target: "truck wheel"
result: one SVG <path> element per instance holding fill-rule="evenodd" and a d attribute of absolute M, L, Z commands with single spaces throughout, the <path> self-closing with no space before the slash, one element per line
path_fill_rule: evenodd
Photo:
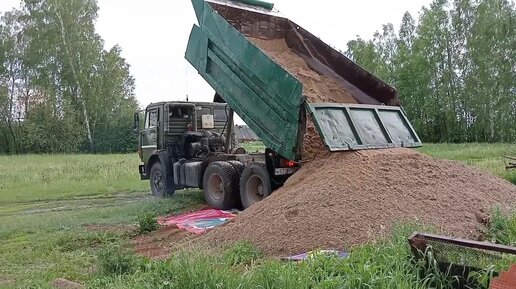
<path fill-rule="evenodd" d="M 175 192 L 175 187 L 171 179 L 166 174 L 166 170 L 162 166 L 160 162 L 155 162 L 152 166 L 150 173 L 150 185 L 153 196 L 157 198 L 163 198 L 172 196 Z"/>
<path fill-rule="evenodd" d="M 214 162 L 209 165 L 204 173 L 203 182 L 203 189 L 206 202 L 213 208 L 222 210 L 233 209 L 236 203 L 236 199 L 234 195 L 235 185 L 234 178 L 235 180 L 237 172 L 230 163 L 224 162 Z"/>
<path fill-rule="evenodd" d="M 226 161 L 231 165 L 232 165 L 236 172 L 234 179 L 234 184 L 233 186 L 234 190 L 233 192 L 235 200 L 235 208 L 239 209 L 239 210 L 243 209 L 243 206 L 241 201 L 240 192 L 240 186 L 239 184 L 241 176 L 245 168 L 242 162 L 238 161 L 234 160 L 236 161 Z"/>
<path fill-rule="evenodd" d="M 233 166 L 233 168 L 237 171 L 238 175 L 239 178 L 245 168 L 244 165 L 239 161 L 228 161 L 226 162 Z"/>
<path fill-rule="evenodd" d="M 246 209 L 254 204 L 259 202 L 270 195 L 272 191 L 271 188 L 271 184 L 268 172 L 264 163 L 254 163 L 247 167 L 246 167 L 242 174 L 240 181 L 240 194 L 243 207 Z"/>

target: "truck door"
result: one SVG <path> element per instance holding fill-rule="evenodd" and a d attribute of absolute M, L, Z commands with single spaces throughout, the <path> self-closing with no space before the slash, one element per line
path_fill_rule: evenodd
<path fill-rule="evenodd" d="M 158 148 L 158 130 L 159 110 L 156 106 L 156 108 L 151 108 L 146 111 L 145 120 L 145 124 L 144 128 L 141 133 L 140 138 L 141 148 L 144 160 L 148 160 L 152 152 Z"/>

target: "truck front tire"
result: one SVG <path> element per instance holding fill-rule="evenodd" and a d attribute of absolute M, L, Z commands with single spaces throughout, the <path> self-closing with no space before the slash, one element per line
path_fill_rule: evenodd
<path fill-rule="evenodd" d="M 150 184 L 152 195 L 157 198 L 161 198 L 170 197 L 175 193 L 175 187 L 171 178 L 167 174 L 166 170 L 158 160 L 152 165 L 150 173 Z"/>
<path fill-rule="evenodd" d="M 214 162 L 209 165 L 204 173 L 203 182 L 203 189 L 206 202 L 212 207 L 216 209 L 226 210 L 235 208 L 236 200 L 234 195 L 235 187 L 235 180 L 237 173 L 233 166 L 226 162 Z"/>
<path fill-rule="evenodd" d="M 272 190 L 269 174 L 264 163 L 254 163 L 247 167 L 246 167 L 242 174 L 240 181 L 240 195 L 243 206 L 245 210 L 254 204 L 259 202 L 270 195 Z"/>

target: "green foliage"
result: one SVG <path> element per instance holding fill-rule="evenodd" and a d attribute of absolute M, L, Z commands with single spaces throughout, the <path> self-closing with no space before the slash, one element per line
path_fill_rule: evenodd
<path fill-rule="evenodd" d="M 0 64 L 0 153 L 39 153 L 86 152 L 107 153 L 136 151 L 137 137 L 132 130 L 132 115 L 139 107 L 134 95 L 134 80 L 129 71 L 129 66 L 121 56 L 121 49 L 117 46 L 105 51 L 103 40 L 95 31 L 95 25 L 98 9 L 96 0 L 63 1 L 51 0 L 24 0 L 21 5 L 22 9 L 4 14 L 0 21 Z"/>
<path fill-rule="evenodd" d="M 458 277 L 449 272 L 441 272 L 433 258 L 428 258 L 416 264 L 412 259 L 406 238 L 413 228 L 399 229 L 392 237 L 384 242 L 353 248 L 349 257 L 345 259 L 340 259 L 334 256 L 316 255 L 306 261 L 297 263 L 266 259 L 260 259 L 243 268 L 240 264 L 227 263 L 226 254 L 219 255 L 197 248 L 188 249 L 172 256 L 169 260 L 149 262 L 132 274 L 119 278 L 98 276 L 88 285 L 93 288 L 207 288 L 346 288 L 456 288 Z M 507 268 L 507 264 L 502 267 L 494 265 L 468 277 L 470 283 L 480 285 L 478 288 L 487 288 L 489 277 L 496 269 Z"/>
<path fill-rule="evenodd" d="M 492 213 L 490 217 L 490 221 L 488 230 L 486 238 L 490 241 L 495 243 L 507 245 L 512 246 L 516 246 L 516 213 L 513 212 L 510 216 L 505 214 L 497 207 Z"/>
<path fill-rule="evenodd" d="M 78 152 L 84 140 L 84 135 L 81 131 L 77 130 L 73 117 L 70 119 L 66 118 L 61 120 L 53 118 L 49 112 L 49 108 L 45 104 L 31 110 L 31 114 L 27 116 L 22 125 L 16 126 L 18 152 L 23 153 L 67 153 Z"/>
<path fill-rule="evenodd" d="M 347 54 L 365 68 L 397 87 L 404 107 L 416 129 L 425 142 L 514 142 L 516 138 L 516 114 L 514 81 L 516 77 L 516 40 L 515 3 L 505 0 L 456 0 L 434 0 L 429 7 L 423 8 L 417 23 L 408 12 L 403 17 L 398 36 L 394 32 L 392 24 L 384 25 L 381 31 L 375 33 L 372 40 L 357 39 L 349 42 Z"/>
<path fill-rule="evenodd" d="M 227 264 L 231 266 L 241 266 L 239 265 L 247 266 L 251 265 L 258 260 L 264 256 L 261 251 L 255 247 L 251 243 L 243 241 L 245 242 L 240 242 L 236 244 L 229 249 L 224 253 L 224 258 Z"/>
<path fill-rule="evenodd" d="M 139 216 L 138 217 L 139 233 L 142 234 L 146 234 L 154 231 L 158 229 L 159 225 L 156 218 L 154 214 L 150 213 L 147 213 Z"/>
<path fill-rule="evenodd" d="M 101 273 L 107 275 L 121 275 L 133 273 L 137 269 L 138 263 L 137 257 L 119 245 L 110 245 L 105 248 L 99 252 L 98 257 L 98 262 L 99 268 Z"/>

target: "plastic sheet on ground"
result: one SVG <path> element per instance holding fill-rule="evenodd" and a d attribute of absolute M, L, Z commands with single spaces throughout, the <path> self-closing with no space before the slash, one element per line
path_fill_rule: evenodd
<path fill-rule="evenodd" d="M 158 219 L 158 223 L 163 226 L 169 226 L 174 225 L 181 229 L 197 234 L 203 233 L 211 229 L 224 224 L 235 217 L 237 215 L 232 213 L 233 212 L 211 209 L 206 209 L 200 211 L 182 214 L 180 215 L 170 216 Z"/>
<path fill-rule="evenodd" d="M 342 251 L 328 250 L 320 250 L 316 251 L 312 251 L 307 253 L 304 253 L 297 255 L 282 258 L 282 260 L 287 261 L 303 261 L 311 259 L 318 256 L 332 256 L 343 259 L 348 257 L 350 255 L 347 253 Z"/>

